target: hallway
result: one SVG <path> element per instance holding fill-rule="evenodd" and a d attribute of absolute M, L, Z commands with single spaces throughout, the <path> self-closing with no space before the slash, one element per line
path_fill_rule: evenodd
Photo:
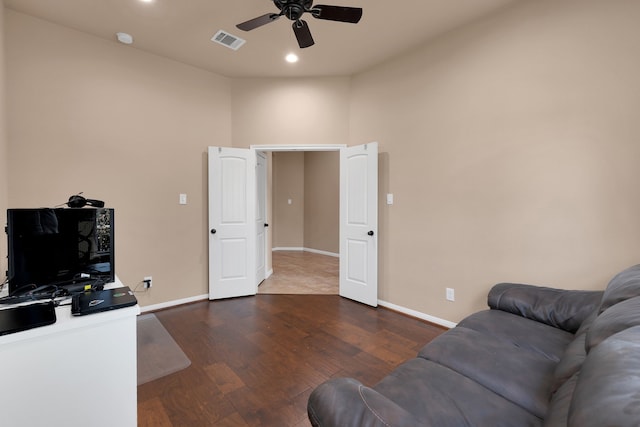
<path fill-rule="evenodd" d="M 339 272 L 339 258 L 336 257 L 301 251 L 273 251 L 272 256 L 273 274 L 258 287 L 258 294 L 320 294 L 331 295 L 338 294 Z"/>

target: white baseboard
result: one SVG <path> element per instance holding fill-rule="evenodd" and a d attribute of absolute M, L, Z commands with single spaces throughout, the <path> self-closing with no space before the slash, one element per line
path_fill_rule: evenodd
<path fill-rule="evenodd" d="M 339 253 L 334 253 L 315 249 L 307 248 L 302 249 L 307 252 L 319 254 L 334 257 L 339 257 Z"/>
<path fill-rule="evenodd" d="M 273 269 L 271 269 L 266 272 L 265 280 L 269 278 L 273 273 Z"/>
<path fill-rule="evenodd" d="M 164 303 L 162 303 L 146 306 L 141 306 L 141 312 L 143 313 L 162 309 L 176 306 L 208 299 L 210 295 L 205 294 L 203 295 L 195 296 L 182 299 L 169 301 Z"/>
<path fill-rule="evenodd" d="M 382 300 L 378 300 L 379 305 L 401 313 L 427 321 L 448 328 L 454 328 L 457 324 L 453 322 L 433 316 L 423 313 L 404 307 L 393 304 Z"/>
<path fill-rule="evenodd" d="M 457 324 L 453 322 L 433 316 L 404 307 L 382 300 L 378 300 L 379 305 L 404 314 L 430 322 L 447 328 L 454 328 Z M 209 294 L 205 294 L 196 296 L 147 306 L 141 306 L 141 312 L 143 313 L 181 305 L 194 302 L 205 300 L 209 298 Z M 267 274 L 268 278 L 273 272 L 271 269 Z"/>
<path fill-rule="evenodd" d="M 302 247 L 276 247 L 272 248 L 272 251 L 300 251 L 298 252 L 304 251 L 304 248 Z"/>
<path fill-rule="evenodd" d="M 336 253 L 320 250 L 310 248 L 300 247 L 275 247 L 271 249 L 273 250 L 271 251 L 296 251 L 303 252 L 301 251 L 319 254 L 329 256 L 335 257 L 339 257 L 339 253 Z"/>

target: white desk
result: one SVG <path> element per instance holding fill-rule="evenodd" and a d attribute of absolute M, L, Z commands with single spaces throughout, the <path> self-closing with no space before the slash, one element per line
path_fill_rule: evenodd
<path fill-rule="evenodd" d="M 137 423 L 137 367 L 136 344 L 136 317 L 140 312 L 139 306 L 130 307 L 91 315 L 76 317 L 71 315 L 69 306 L 57 307 L 56 312 L 57 320 L 54 324 L 0 337 L 0 425 L 10 427 L 116 427 L 135 427 Z"/>

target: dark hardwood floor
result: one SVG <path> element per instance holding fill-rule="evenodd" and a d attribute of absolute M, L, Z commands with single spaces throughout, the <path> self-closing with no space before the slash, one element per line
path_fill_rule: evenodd
<path fill-rule="evenodd" d="M 306 414 L 307 399 L 314 388 L 328 378 L 346 376 L 355 378 L 367 385 L 373 385 L 404 360 L 414 357 L 422 346 L 445 330 L 441 327 L 382 308 L 374 309 L 334 295 L 258 295 L 253 297 L 200 302 L 159 311 L 155 314 L 193 363 L 188 368 L 138 387 L 138 425 L 158 427 L 172 426 L 310 426 Z"/>

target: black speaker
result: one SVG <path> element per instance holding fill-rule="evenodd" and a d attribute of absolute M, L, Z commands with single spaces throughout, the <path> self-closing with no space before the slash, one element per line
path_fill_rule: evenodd
<path fill-rule="evenodd" d="M 90 206 L 98 208 L 102 208 L 106 204 L 102 201 L 93 199 L 88 199 L 80 195 L 73 195 L 68 199 L 67 205 L 72 208 L 81 208 L 85 206 Z"/>

